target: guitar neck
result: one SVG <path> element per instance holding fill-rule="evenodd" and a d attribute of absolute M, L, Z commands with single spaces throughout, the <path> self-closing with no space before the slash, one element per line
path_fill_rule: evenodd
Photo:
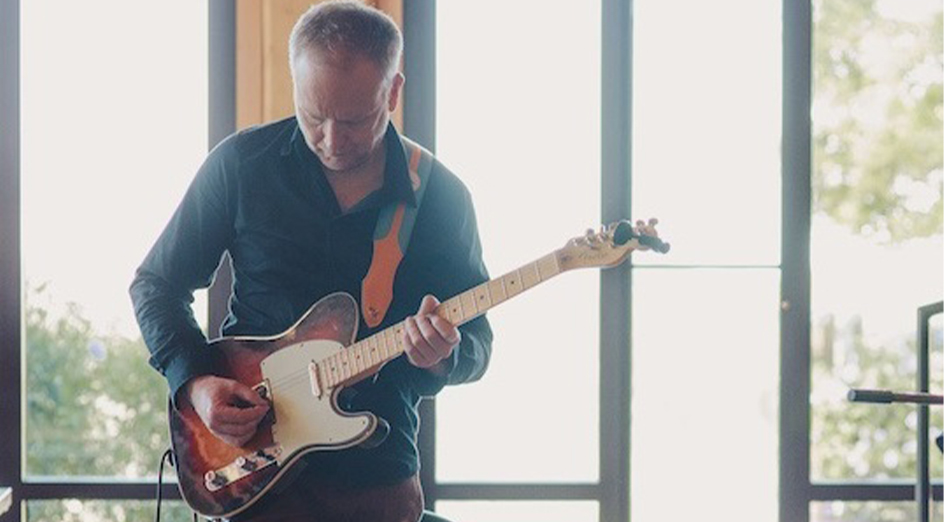
<path fill-rule="evenodd" d="M 523 266 L 504 275 L 481 284 L 442 302 L 435 312 L 456 326 L 463 324 L 483 314 L 492 308 L 525 291 L 561 273 L 560 267 L 557 260 L 557 253 L 555 252 Z"/>
<path fill-rule="evenodd" d="M 467 290 L 442 302 L 435 310 L 436 314 L 458 327 L 485 313 L 489 310 L 525 291 L 530 289 L 562 272 L 556 251 L 533 262 Z M 319 363 L 318 373 L 322 383 L 329 388 L 339 385 L 349 385 L 377 372 L 386 363 L 404 353 L 405 349 L 403 338 L 404 322 L 400 322 L 342 349 Z"/>

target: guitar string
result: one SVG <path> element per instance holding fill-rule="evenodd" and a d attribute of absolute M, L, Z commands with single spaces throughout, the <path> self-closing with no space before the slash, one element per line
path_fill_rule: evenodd
<path fill-rule="evenodd" d="M 460 322 L 465 322 L 466 318 L 463 309 L 463 296 L 469 297 L 472 302 L 472 306 L 477 309 L 473 316 L 477 316 L 531 287 L 524 287 L 524 277 L 523 270 L 529 268 L 533 270 L 538 279 L 535 284 L 543 282 L 550 278 L 541 276 L 538 260 L 503 275 L 485 282 L 442 302 L 440 306 L 446 308 L 457 307 L 461 317 Z M 348 359 L 361 359 L 353 351 L 359 345 L 370 353 L 376 354 L 384 332 L 403 328 L 403 323 L 398 323 L 359 342 L 343 348 L 349 355 Z M 310 369 L 292 371 L 282 378 L 270 382 L 270 387 L 275 388 L 287 387 L 310 378 Z M 347 377 L 341 377 L 339 383 L 374 367 L 378 364 L 369 362 L 369 355 L 365 362 L 364 370 L 356 372 L 357 364 L 350 364 L 352 373 Z M 503 292 L 500 300 L 496 300 L 490 285 L 495 282 L 501 282 Z M 518 281 L 522 282 L 522 287 L 517 293 L 509 295 L 506 286 L 506 279 L 511 286 Z M 489 299 L 484 309 L 479 309 L 477 292 L 486 294 Z M 382 362 L 389 361 L 403 353 L 395 338 L 392 352 L 396 352 L 395 356 L 383 358 Z M 371 348 L 368 340 L 375 337 L 379 338 L 376 346 Z M 319 364 L 331 357 L 336 357 L 339 352 L 322 359 L 314 364 Z M 325 377 L 333 377 L 328 372 L 325 367 Z M 339 359 L 341 363 L 338 367 L 349 366 Z"/>
<path fill-rule="evenodd" d="M 378 355 L 380 350 L 380 340 L 384 332 L 379 332 L 371 336 L 344 348 L 349 354 L 349 358 L 360 359 L 354 352 L 354 348 L 359 345 L 369 353 Z M 289 386 L 299 380 L 303 380 L 309 373 L 308 369 L 294 370 L 279 379 L 271 381 L 269 385 L 274 388 Z M 448 306 L 458 305 L 461 311 L 461 295 L 470 294 L 474 301 L 474 290 L 487 285 L 483 284 L 468 290 L 445 301 L 441 305 L 453 303 Z M 388 347 L 387 351 L 391 353 L 396 352 L 392 357 L 384 357 L 382 362 L 390 361 L 404 352 L 395 341 L 392 350 Z M 385 331 L 390 330 L 403 329 L 403 323 L 398 323 L 389 327 Z M 372 348 L 368 342 L 373 337 L 379 338 L 377 344 Z M 337 357 L 339 352 L 321 359 L 316 365 L 332 357 Z M 365 370 L 378 365 L 375 363 L 368 363 Z M 338 366 L 339 370 L 344 365 L 342 361 Z M 326 376 L 330 376 L 325 368 Z M 355 372 L 353 376 L 363 372 Z M 357 368 L 354 364 L 351 369 Z M 341 378 L 339 382 L 347 379 Z"/>
<path fill-rule="evenodd" d="M 270 387 L 282 387 L 291 385 L 294 381 L 303 380 L 308 377 L 309 371 L 307 368 L 302 370 L 296 370 L 287 374 L 282 378 L 270 381 Z M 378 365 L 377 363 L 369 364 L 365 369 L 365 370 Z M 330 356 L 322 359 L 318 363 L 326 361 Z M 343 363 L 338 365 L 338 367 L 343 366 Z M 390 357 L 385 360 L 389 360 L 394 357 Z M 362 372 L 358 372 L 351 375 L 355 375 Z M 326 368 L 326 376 L 328 374 Z M 343 377 L 341 380 L 345 380 Z M 352 348 L 353 346 L 347 348 Z M 336 354 L 331 355 L 335 356 Z"/>

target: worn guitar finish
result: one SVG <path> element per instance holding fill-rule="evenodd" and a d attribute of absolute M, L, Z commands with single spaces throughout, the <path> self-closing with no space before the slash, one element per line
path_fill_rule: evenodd
<path fill-rule="evenodd" d="M 183 498 L 193 510 L 209 518 L 230 517 L 248 508 L 277 483 L 305 453 L 348 448 L 369 441 L 383 421 L 369 412 L 347 413 L 337 406 L 337 394 L 344 388 L 378 372 L 383 365 L 404 353 L 403 321 L 355 343 L 358 326 L 358 306 L 349 294 L 336 293 L 319 300 L 295 325 L 282 334 L 270 337 L 225 337 L 211 342 L 209 349 L 218 350 L 223 360 L 217 373 L 252 387 L 272 404 L 269 415 L 260 424 L 256 435 L 243 447 L 233 447 L 219 440 L 209 431 L 185 397 L 175 407 L 169 406 L 171 440 L 175 453 L 179 485 Z M 563 247 L 535 261 L 443 301 L 434 312 L 459 327 L 493 307 L 565 271 L 578 268 L 616 266 L 636 249 L 668 252 L 668 245 L 656 237 L 653 220 L 643 231 L 652 235 L 639 235 L 626 220 L 573 239 Z"/>
<path fill-rule="evenodd" d="M 305 451 L 288 454 L 280 449 L 275 465 L 259 466 L 255 472 L 215 491 L 207 487 L 207 474 L 227 467 L 275 446 L 273 415 L 263 420 L 255 437 L 242 448 L 233 447 L 223 442 L 211 433 L 188 402 L 181 398 L 177 409 L 169 406 L 171 439 L 176 458 L 177 475 L 182 496 L 194 511 L 211 518 L 232 516 L 246 509 L 273 485 Z M 223 353 L 223 366 L 217 374 L 251 386 L 264 382 L 262 364 L 268 357 L 283 351 L 288 354 L 309 349 L 314 357 L 326 357 L 352 343 L 356 336 L 358 320 L 356 302 L 347 294 L 339 293 L 327 296 L 314 305 L 298 323 L 281 335 L 269 338 L 224 337 L 213 341 L 209 347 Z M 310 451 L 320 448 L 340 449 L 355 445 L 367 439 L 376 427 L 376 419 L 371 413 L 352 418 L 337 408 L 333 395 L 314 402 L 311 417 L 319 410 L 330 410 L 329 416 L 356 423 L 362 430 L 346 440 L 325 441 L 313 434 Z M 274 400 L 275 418 L 282 418 L 279 412 L 281 401 Z"/>

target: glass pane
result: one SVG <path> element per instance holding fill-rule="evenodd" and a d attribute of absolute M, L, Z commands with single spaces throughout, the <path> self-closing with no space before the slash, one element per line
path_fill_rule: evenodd
<path fill-rule="evenodd" d="M 833 501 L 828 502 L 810 502 L 810 522 L 910 522 L 919 519 L 916 502 L 889 502 Z M 939 521 L 944 515 L 941 502 L 932 502 L 931 519 Z"/>
<path fill-rule="evenodd" d="M 148 522 L 155 519 L 156 504 L 152 501 L 95 501 L 72 499 L 63 500 L 27 501 L 27 522 Z M 187 521 L 192 519 L 192 513 L 182 501 L 162 501 L 161 516 L 163 520 Z"/>
<path fill-rule="evenodd" d="M 583 501 L 437 501 L 436 506 L 436 513 L 448 518 L 451 522 L 599 522 L 599 506 L 597 502 Z"/>
<path fill-rule="evenodd" d="M 566 240 L 598 225 L 600 184 L 599 2 L 581 3 L 579 8 L 542 9 L 538 24 L 533 4 L 489 0 L 477 2 L 444 2 L 437 5 L 437 154 L 468 184 L 476 204 L 485 258 L 494 278 L 562 247 Z M 437 400 L 437 479 L 447 481 L 595 481 L 598 476 L 598 301 L 598 273 L 588 271 L 561 276 L 488 313 L 496 336 L 491 367 L 480 384 L 447 389 Z M 481 38 L 481 27 L 488 27 L 488 38 Z M 522 27 L 527 27 L 527 37 L 522 39 Z M 567 328 L 547 328 L 554 323 Z"/>
<path fill-rule="evenodd" d="M 944 242 L 942 238 L 942 174 L 944 170 L 942 123 L 942 6 L 939 0 L 876 1 L 846 0 L 814 1 L 814 104 L 813 211 L 811 257 L 812 281 L 812 391 L 811 474 L 813 479 L 908 478 L 915 476 L 915 407 L 908 405 L 849 404 L 845 396 L 850 387 L 914 391 L 916 380 L 916 308 L 941 300 L 944 283 Z M 935 391 L 941 392 L 941 355 L 934 358 Z M 940 412 L 936 412 L 936 426 L 940 426 Z"/>
<path fill-rule="evenodd" d="M 637 0 L 633 2 L 633 217 L 660 217 L 660 233 L 674 245 L 671 255 L 639 257 L 634 264 L 697 264 L 778 265 L 780 261 L 780 238 L 781 32 L 781 2 L 746 0 L 724 0 L 707 2 L 700 0 Z"/>
<path fill-rule="evenodd" d="M 133 317 L 128 291 L 133 272 L 160 231 L 206 153 L 207 134 L 207 3 L 182 0 L 157 4 L 102 0 L 81 2 L 21 1 L 22 191 L 22 249 L 25 296 L 26 390 L 26 467 L 28 475 L 94 475 L 140 477 L 155 474 L 162 451 L 167 445 L 165 414 L 166 384 L 146 362 L 148 357 Z M 205 305 L 199 306 L 198 317 L 205 317 Z"/>
<path fill-rule="evenodd" d="M 631 463 L 632 471 L 632 520 L 662 520 L 671 505 L 671 520 L 710 520 L 741 521 L 776 520 L 778 501 L 779 269 L 709 270 L 637 269 L 634 276 Z M 681 484 L 698 484 L 681 490 Z M 736 496 L 737 509 L 731 509 Z"/>

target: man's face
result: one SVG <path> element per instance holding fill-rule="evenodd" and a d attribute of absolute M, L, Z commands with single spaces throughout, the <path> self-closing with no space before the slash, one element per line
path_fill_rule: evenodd
<path fill-rule="evenodd" d="M 299 54 L 294 64 L 294 100 L 297 119 L 308 146 L 328 170 L 336 172 L 350 171 L 366 165 L 382 144 L 390 113 L 396 106 L 403 79 L 399 73 L 390 79 L 385 79 L 384 72 L 376 63 L 364 57 L 350 56 L 340 59 L 329 59 L 316 51 Z"/>

